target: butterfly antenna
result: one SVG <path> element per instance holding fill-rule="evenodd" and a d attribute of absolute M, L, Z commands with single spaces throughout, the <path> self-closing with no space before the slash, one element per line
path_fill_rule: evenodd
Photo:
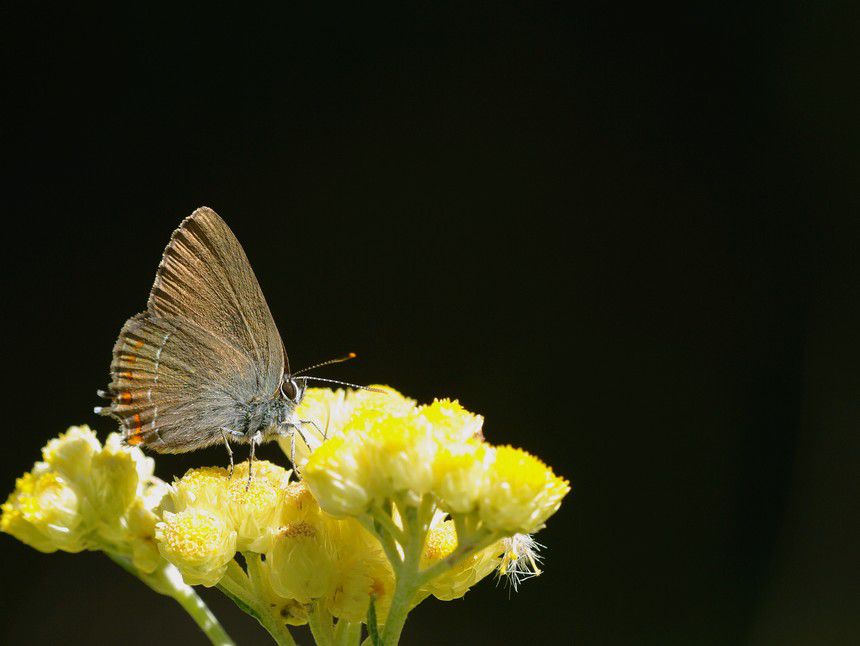
<path fill-rule="evenodd" d="M 321 367 L 333 364 L 340 363 L 356 358 L 356 353 L 351 352 L 346 355 L 315 364 L 292 373 L 291 376 L 296 376 L 315 369 Z"/>
<path fill-rule="evenodd" d="M 311 380 L 332 383 L 369 391 L 381 393 L 388 393 L 389 391 L 378 388 L 360 385 L 342 381 L 318 377 L 308 376 L 310 377 L 301 377 L 305 380 Z"/>

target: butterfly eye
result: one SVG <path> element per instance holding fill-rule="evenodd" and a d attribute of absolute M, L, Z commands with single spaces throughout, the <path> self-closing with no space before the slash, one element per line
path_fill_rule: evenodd
<path fill-rule="evenodd" d="M 289 378 L 285 378 L 281 386 L 281 391 L 284 397 L 296 403 L 301 399 L 304 391 L 304 387 L 299 385 L 296 380 Z"/>

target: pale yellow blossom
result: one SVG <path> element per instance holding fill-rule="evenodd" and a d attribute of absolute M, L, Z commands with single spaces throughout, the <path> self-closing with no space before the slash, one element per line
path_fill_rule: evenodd
<path fill-rule="evenodd" d="M 179 569 L 186 583 L 193 585 L 201 584 L 208 587 L 215 585 L 223 576 L 228 564 L 234 557 L 236 550 L 236 532 L 228 520 L 216 513 L 203 509 L 187 509 L 177 513 L 165 512 L 163 521 L 156 525 L 156 537 L 161 555 Z"/>

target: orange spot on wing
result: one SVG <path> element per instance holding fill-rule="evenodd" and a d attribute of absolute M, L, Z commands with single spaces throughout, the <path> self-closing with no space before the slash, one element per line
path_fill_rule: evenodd
<path fill-rule="evenodd" d="M 134 346 L 137 348 L 139 348 L 143 346 L 144 345 L 144 341 L 141 339 L 137 339 L 139 340 L 134 341 Z"/>
<path fill-rule="evenodd" d="M 126 439 L 126 443 L 132 446 L 140 445 L 143 441 L 143 435 L 138 433 L 138 434 L 129 435 Z"/>
<path fill-rule="evenodd" d="M 122 371 L 118 373 L 118 376 L 125 379 L 131 380 L 135 379 L 133 371 Z"/>
<path fill-rule="evenodd" d="M 132 393 L 127 391 L 119 394 L 118 398 L 121 403 L 126 404 L 130 403 L 133 399 Z"/>

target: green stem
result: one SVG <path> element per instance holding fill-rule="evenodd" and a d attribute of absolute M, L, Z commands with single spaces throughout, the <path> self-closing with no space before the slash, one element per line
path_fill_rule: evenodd
<path fill-rule="evenodd" d="M 406 536 L 403 530 L 396 525 L 389 512 L 378 506 L 373 506 L 370 511 L 372 516 L 375 521 L 391 535 L 394 540 L 401 544 L 405 542 Z"/>
<path fill-rule="evenodd" d="M 317 646 L 334 646 L 335 642 L 331 615 L 320 603 L 316 603 L 309 614 L 308 619 L 309 626 Z"/>
<path fill-rule="evenodd" d="M 403 505 L 399 505 L 403 526 L 403 530 L 407 538 L 406 542 L 402 546 L 404 554 L 400 565 L 392 563 L 395 568 L 396 582 L 394 594 L 381 637 L 381 642 L 386 646 L 393 646 L 398 644 L 413 599 L 421 581 L 419 570 L 420 560 L 429 526 L 435 508 L 432 496 L 424 496 L 418 508 Z"/>
<path fill-rule="evenodd" d="M 397 548 L 397 544 L 392 536 L 387 532 L 381 530 L 381 526 L 375 522 L 373 516 L 362 516 L 357 519 L 368 531 L 376 536 L 393 568 L 396 570 L 401 562 L 401 558 Z"/>
<path fill-rule="evenodd" d="M 337 621 L 335 629 L 334 642 L 336 646 L 358 646 L 361 636 L 362 630 L 362 626 L 361 622 L 351 622 L 342 618 Z"/>
<path fill-rule="evenodd" d="M 161 566 L 151 573 L 143 573 L 136 569 L 128 557 L 112 552 L 105 552 L 109 558 L 157 592 L 170 597 L 177 601 L 202 630 L 211 643 L 220 646 L 231 646 L 235 644 L 203 601 L 196 593 L 192 587 L 184 583 L 180 573 L 174 566 L 167 564 Z"/>
<path fill-rule="evenodd" d="M 218 588 L 236 603 L 241 609 L 255 618 L 270 634 L 277 644 L 281 646 L 296 646 L 295 642 L 282 618 L 271 612 L 271 608 L 253 592 L 251 582 L 239 564 L 234 559 L 229 565 L 225 575 L 218 584 Z"/>

